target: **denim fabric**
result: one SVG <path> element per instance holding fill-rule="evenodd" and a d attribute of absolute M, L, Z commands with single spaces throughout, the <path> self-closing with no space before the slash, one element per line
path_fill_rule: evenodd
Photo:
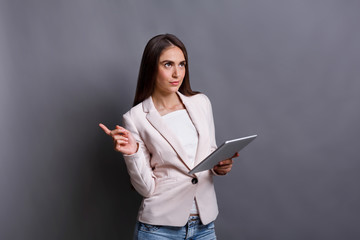
<path fill-rule="evenodd" d="M 180 239 L 187 240 L 216 240 L 215 230 L 214 225 L 214 221 L 206 225 L 202 224 L 198 216 L 190 216 L 187 224 L 183 227 L 162 226 L 158 226 L 147 224 L 141 222 L 137 222 L 134 236 L 134 240 L 167 240 L 171 239 L 176 240 L 182 240 Z"/>

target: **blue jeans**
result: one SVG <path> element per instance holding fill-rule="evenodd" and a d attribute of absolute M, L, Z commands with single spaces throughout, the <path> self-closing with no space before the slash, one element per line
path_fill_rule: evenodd
<path fill-rule="evenodd" d="M 198 216 L 190 216 L 187 223 L 184 227 L 160 226 L 152 225 L 143 223 L 138 221 L 136 224 L 135 232 L 134 236 L 134 240 L 170 240 L 168 239 L 178 240 L 182 239 L 185 240 L 216 240 L 215 230 L 214 225 L 214 221 L 206 225 L 202 224 Z"/>

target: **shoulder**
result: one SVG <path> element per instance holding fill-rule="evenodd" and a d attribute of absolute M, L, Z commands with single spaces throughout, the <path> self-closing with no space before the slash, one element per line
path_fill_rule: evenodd
<path fill-rule="evenodd" d="M 198 94 L 191 96 L 187 96 L 188 100 L 197 104 L 206 105 L 211 105 L 211 103 L 209 99 L 206 95 L 202 93 L 198 93 Z"/>
<path fill-rule="evenodd" d="M 139 117 L 143 114 L 144 114 L 143 107 L 142 108 L 142 103 L 140 103 L 135 106 L 134 106 L 128 111 L 124 114 L 123 113 L 123 118 L 126 119 L 133 119 L 131 118 L 135 119 Z"/>

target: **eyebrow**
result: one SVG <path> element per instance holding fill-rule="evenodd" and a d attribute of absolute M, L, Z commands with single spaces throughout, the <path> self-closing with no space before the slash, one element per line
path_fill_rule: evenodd
<path fill-rule="evenodd" d="M 159 63 L 166 63 L 166 62 L 170 63 L 174 63 L 174 61 L 168 60 L 164 60 Z M 186 63 L 186 60 L 184 60 L 179 63 Z"/>

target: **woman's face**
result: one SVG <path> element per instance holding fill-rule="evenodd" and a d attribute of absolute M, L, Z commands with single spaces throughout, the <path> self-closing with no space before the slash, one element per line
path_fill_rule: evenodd
<path fill-rule="evenodd" d="M 157 75 L 156 77 L 155 88 L 154 92 L 158 92 L 164 94 L 174 93 L 178 91 L 178 90 L 181 85 L 185 75 L 186 70 L 185 66 L 186 64 L 184 55 L 182 51 L 179 47 L 171 46 L 163 50 L 159 58 Z"/>

